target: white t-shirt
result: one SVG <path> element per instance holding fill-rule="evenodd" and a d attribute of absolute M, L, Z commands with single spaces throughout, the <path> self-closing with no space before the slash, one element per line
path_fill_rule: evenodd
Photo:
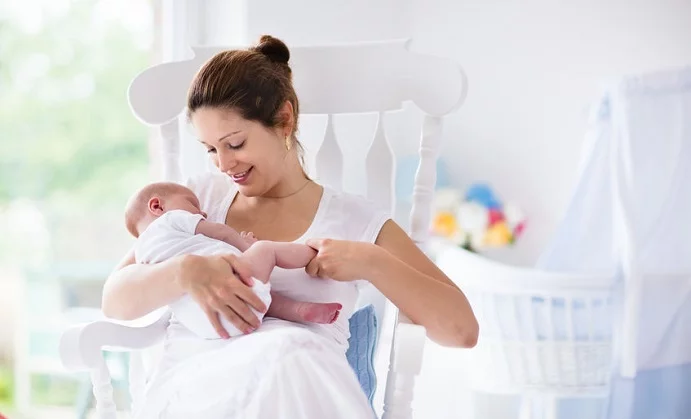
<path fill-rule="evenodd" d="M 345 352 L 348 346 L 349 330 L 348 321 L 354 310 L 358 294 L 357 282 L 342 282 L 326 279 L 312 278 L 303 270 L 298 269 L 288 270 L 276 267 L 270 277 L 273 290 L 300 301 L 325 302 L 339 302 L 343 307 L 338 320 L 332 324 L 313 324 L 305 325 L 269 318 L 264 319 L 263 329 L 275 327 L 304 327 L 332 340 Z M 325 187 L 318 208 L 312 223 L 305 233 L 294 242 L 302 243 L 311 238 L 327 238 L 369 242 L 374 243 L 384 223 L 391 218 L 388 213 L 363 197 L 335 191 Z M 207 220 L 211 222 L 224 223 L 231 204 L 237 192 L 237 187 L 227 175 L 219 173 L 209 173 L 189 179 L 186 185 L 196 194 L 200 202 L 202 211 L 207 212 Z M 166 347 L 171 350 L 177 341 L 189 341 L 191 332 L 178 322 L 172 320 L 167 332 Z"/>

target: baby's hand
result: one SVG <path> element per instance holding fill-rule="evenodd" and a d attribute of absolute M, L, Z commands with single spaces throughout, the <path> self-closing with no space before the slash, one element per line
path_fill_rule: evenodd
<path fill-rule="evenodd" d="M 251 245 L 258 241 L 257 239 L 252 232 L 244 232 L 244 231 L 240 233 L 240 236 L 247 242 Z"/>

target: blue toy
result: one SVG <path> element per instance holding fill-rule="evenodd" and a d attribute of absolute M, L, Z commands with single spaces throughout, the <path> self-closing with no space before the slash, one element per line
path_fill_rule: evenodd
<path fill-rule="evenodd" d="M 478 183 L 470 186 L 467 191 L 465 198 L 467 201 L 476 202 L 489 209 L 501 209 L 501 204 L 490 187 L 487 184 Z"/>

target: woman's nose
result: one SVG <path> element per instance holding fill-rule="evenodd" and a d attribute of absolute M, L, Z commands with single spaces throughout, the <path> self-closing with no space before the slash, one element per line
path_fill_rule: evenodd
<path fill-rule="evenodd" d="M 225 173 L 231 171 L 237 163 L 236 159 L 234 157 L 232 152 L 226 152 L 224 153 L 219 153 L 217 161 L 218 163 L 217 167 L 218 167 L 220 171 Z"/>

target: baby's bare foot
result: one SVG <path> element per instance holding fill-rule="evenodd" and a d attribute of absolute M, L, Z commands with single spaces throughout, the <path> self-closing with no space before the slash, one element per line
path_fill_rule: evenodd
<path fill-rule="evenodd" d="M 338 319 L 342 305 L 338 303 L 322 303 L 300 302 L 297 306 L 296 310 L 298 315 L 303 321 L 307 322 L 325 324 L 329 324 L 333 323 Z"/>

